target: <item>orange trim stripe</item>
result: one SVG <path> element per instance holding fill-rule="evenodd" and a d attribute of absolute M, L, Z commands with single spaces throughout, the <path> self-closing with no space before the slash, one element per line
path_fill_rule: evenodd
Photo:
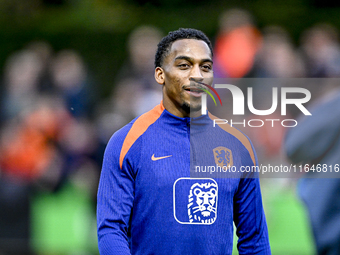
<path fill-rule="evenodd" d="M 253 149 L 249 140 L 243 133 L 228 124 L 218 124 L 218 126 L 235 137 L 245 146 L 249 153 L 254 164 L 254 167 L 256 164 L 255 155 Z M 210 119 L 214 120 L 215 119 L 219 119 L 219 118 L 213 115 L 209 112 L 208 112 Z"/>
<path fill-rule="evenodd" d="M 131 147 L 135 142 L 148 128 L 151 125 L 159 118 L 162 113 L 164 109 L 162 102 L 158 105 L 148 112 L 142 115 L 135 121 L 124 140 L 120 154 L 119 165 L 120 163 L 120 168 L 122 168 L 123 161 L 125 157 L 125 156 Z"/>

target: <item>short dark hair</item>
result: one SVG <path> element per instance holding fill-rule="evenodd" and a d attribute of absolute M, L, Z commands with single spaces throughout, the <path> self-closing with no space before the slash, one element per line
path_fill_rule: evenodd
<path fill-rule="evenodd" d="M 180 29 L 168 33 L 168 35 L 162 38 L 157 47 L 157 51 L 155 57 L 155 69 L 156 67 L 160 67 L 163 63 L 165 56 L 169 53 L 172 43 L 176 41 L 176 40 L 185 39 L 195 39 L 204 41 L 208 46 L 213 56 L 213 52 L 212 45 L 208 37 L 201 31 L 196 29 L 188 28 L 180 28 Z"/>

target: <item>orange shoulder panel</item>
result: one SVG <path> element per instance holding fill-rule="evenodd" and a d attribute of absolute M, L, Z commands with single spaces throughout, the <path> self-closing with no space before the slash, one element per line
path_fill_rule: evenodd
<path fill-rule="evenodd" d="M 147 130 L 149 126 L 155 122 L 160 116 L 163 112 L 164 108 L 163 104 L 161 103 L 148 112 L 147 112 L 142 115 L 135 121 L 124 140 L 120 154 L 119 162 L 120 166 L 121 169 L 122 167 L 123 161 L 125 156 L 131 147 L 138 138 Z"/>
<path fill-rule="evenodd" d="M 254 164 L 255 166 L 256 164 L 255 155 L 253 149 L 249 140 L 244 134 L 237 129 L 233 127 L 228 124 L 218 124 L 218 126 L 235 137 L 245 146 L 249 153 Z M 209 114 L 210 119 L 214 120 L 215 119 L 220 119 L 209 112 L 208 114 Z"/>

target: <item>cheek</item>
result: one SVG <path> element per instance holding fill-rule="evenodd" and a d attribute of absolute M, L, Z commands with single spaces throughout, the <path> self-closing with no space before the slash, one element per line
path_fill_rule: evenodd
<path fill-rule="evenodd" d="M 167 85 L 166 86 L 168 91 L 172 91 L 177 92 L 181 90 L 181 79 L 177 77 L 169 77 L 169 78 L 166 82 Z"/>
<path fill-rule="evenodd" d="M 172 76 L 169 76 L 169 80 L 171 84 L 178 84 L 181 80 L 181 78 L 176 75 Z"/>

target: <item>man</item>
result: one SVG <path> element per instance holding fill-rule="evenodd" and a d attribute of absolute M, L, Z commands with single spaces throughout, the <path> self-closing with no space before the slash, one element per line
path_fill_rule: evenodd
<path fill-rule="evenodd" d="M 340 254 L 340 223 L 339 219 L 340 213 L 340 181 L 339 177 L 340 147 L 340 89 L 335 89 L 330 91 L 327 95 L 318 101 L 311 110 L 312 116 L 302 117 L 299 121 L 299 126 L 289 129 L 285 141 L 285 148 L 288 158 L 295 164 L 303 165 L 309 164 L 310 168 L 309 172 L 302 176 L 298 184 L 298 193 L 306 207 L 316 247 L 317 254 L 330 255 L 335 255 Z M 324 87 L 326 85 L 321 83 Z"/>
<path fill-rule="evenodd" d="M 231 166 L 253 165 L 257 162 L 255 153 L 249 140 L 239 131 L 229 126 L 223 129 L 212 125 L 211 115 L 201 115 L 201 87 L 203 83 L 211 85 L 213 77 L 212 47 L 208 38 L 200 31 L 193 29 L 180 29 L 170 33 L 159 42 L 155 60 L 155 79 L 163 88 L 163 101 L 152 110 L 142 115 L 115 133 L 109 142 L 105 153 L 99 188 L 97 213 L 99 249 L 102 254 L 232 254 L 233 242 L 233 220 L 236 226 L 239 238 L 238 247 L 240 254 L 270 254 L 270 250 L 266 222 L 262 206 L 259 182 L 258 178 L 203 178 L 193 170 L 198 166 L 208 165 Z M 193 172 L 197 176 L 191 179 Z"/>

